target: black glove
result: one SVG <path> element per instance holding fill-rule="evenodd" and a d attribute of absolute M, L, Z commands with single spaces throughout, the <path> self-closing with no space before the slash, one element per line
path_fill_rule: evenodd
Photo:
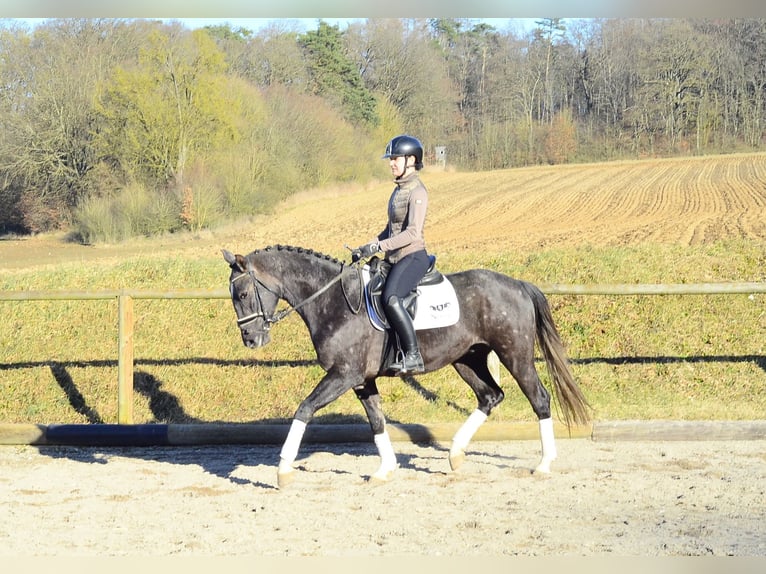
<path fill-rule="evenodd" d="M 372 242 L 356 248 L 352 252 L 352 262 L 356 262 L 362 259 L 369 258 L 380 250 L 377 242 Z"/>

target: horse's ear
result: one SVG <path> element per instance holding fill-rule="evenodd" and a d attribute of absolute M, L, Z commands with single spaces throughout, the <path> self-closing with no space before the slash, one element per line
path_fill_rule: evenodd
<path fill-rule="evenodd" d="M 245 271 L 245 258 L 240 255 L 236 255 L 227 249 L 221 249 L 221 253 L 223 253 L 223 257 L 229 265 L 229 267 L 237 267 L 241 271 Z"/>
<path fill-rule="evenodd" d="M 232 268 L 237 267 L 240 271 L 244 272 L 246 269 L 246 264 L 243 257 L 240 255 L 236 255 L 226 249 L 222 249 L 223 256 L 226 261 Z"/>
<path fill-rule="evenodd" d="M 247 272 L 248 268 L 248 264 L 244 256 L 237 254 L 235 256 L 238 269 L 242 271 L 243 272 Z"/>
<path fill-rule="evenodd" d="M 221 249 L 224 258 L 229 265 L 232 265 L 236 263 L 235 255 L 229 251 L 225 249 Z"/>

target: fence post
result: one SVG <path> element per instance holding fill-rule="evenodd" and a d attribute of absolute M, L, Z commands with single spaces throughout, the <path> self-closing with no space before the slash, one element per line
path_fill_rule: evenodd
<path fill-rule="evenodd" d="M 119 316 L 118 325 L 118 424 L 133 424 L 133 380 L 134 346 L 133 331 L 134 327 L 133 312 L 133 299 L 130 295 L 120 294 L 118 298 L 118 312 Z"/>

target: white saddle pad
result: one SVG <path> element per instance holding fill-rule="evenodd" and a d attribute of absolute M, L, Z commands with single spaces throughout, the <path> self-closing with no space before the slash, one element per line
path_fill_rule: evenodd
<path fill-rule="evenodd" d="M 445 275 L 444 280 L 436 285 L 417 286 L 418 294 L 416 312 L 413 323 L 416 330 L 446 327 L 456 324 L 460 317 L 459 303 L 453 286 Z M 370 280 L 369 267 L 365 265 L 362 269 L 365 291 L 365 301 L 371 324 L 378 330 L 385 330 L 384 325 L 370 301 L 366 287 Z"/>

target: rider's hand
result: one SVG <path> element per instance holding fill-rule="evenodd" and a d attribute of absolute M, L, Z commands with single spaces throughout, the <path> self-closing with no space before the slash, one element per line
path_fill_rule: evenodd
<path fill-rule="evenodd" d="M 356 262 L 362 259 L 368 258 L 380 251 L 379 246 L 377 242 L 372 242 L 356 248 L 352 252 L 352 262 Z"/>

